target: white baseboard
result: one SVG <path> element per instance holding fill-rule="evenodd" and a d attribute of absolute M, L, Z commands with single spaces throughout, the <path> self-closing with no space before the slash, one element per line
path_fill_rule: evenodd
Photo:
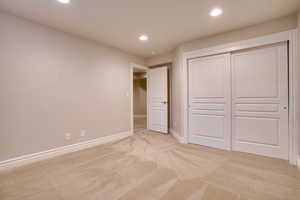
<path fill-rule="evenodd" d="M 146 115 L 134 115 L 134 118 L 146 118 L 148 116 Z"/>
<path fill-rule="evenodd" d="M 170 129 L 170 132 L 175 138 L 178 142 L 184 144 L 188 144 L 187 140 L 185 140 L 187 139 L 181 136 L 176 132 L 174 130 Z"/>
<path fill-rule="evenodd" d="M 39 161 L 44 160 L 58 156 L 69 153 L 74 152 L 92 147 L 102 144 L 104 144 L 126 138 L 134 134 L 130 131 L 127 132 L 123 132 L 116 134 L 99 138 L 83 142 L 65 146 L 45 151 L 18 157 L 3 161 L 0 161 L 0 171 L 2 171 L 22 166 Z"/>
<path fill-rule="evenodd" d="M 297 157 L 297 162 L 296 160 L 297 163 L 296 164 L 299 171 L 300 171 L 300 157 Z"/>

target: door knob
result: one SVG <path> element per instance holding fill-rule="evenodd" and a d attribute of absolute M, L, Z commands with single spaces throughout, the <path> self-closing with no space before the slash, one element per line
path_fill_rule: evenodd
<path fill-rule="evenodd" d="M 169 102 L 166 101 L 164 101 L 160 103 L 164 104 L 167 104 Z"/>

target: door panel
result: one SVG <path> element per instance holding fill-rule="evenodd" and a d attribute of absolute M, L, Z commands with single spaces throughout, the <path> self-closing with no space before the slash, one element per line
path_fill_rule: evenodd
<path fill-rule="evenodd" d="M 197 114 L 196 111 L 193 115 L 192 123 L 194 123 L 194 126 L 192 126 L 192 130 L 194 135 L 197 136 L 210 138 L 223 139 L 224 137 L 224 116 L 217 116 L 201 114 Z"/>
<path fill-rule="evenodd" d="M 230 137 L 231 131 L 231 112 L 230 73 L 230 55 L 228 54 L 213 56 L 190 60 L 189 63 L 189 135 L 189 142 L 192 143 L 230 150 L 231 141 Z"/>
<path fill-rule="evenodd" d="M 285 42 L 280 44 L 238 52 L 232 54 L 232 112 L 233 116 L 232 123 L 232 129 L 233 139 L 232 137 L 233 150 L 286 159 L 288 159 L 288 75 L 287 52 L 287 46 Z"/>
<path fill-rule="evenodd" d="M 253 143 L 271 145 L 279 145 L 279 139 L 278 135 L 279 121 L 278 119 L 260 118 L 254 117 L 237 117 L 235 118 L 236 122 L 236 132 L 238 133 L 236 136 L 238 141 L 241 141 L 247 143 Z"/>
<path fill-rule="evenodd" d="M 148 129 L 160 132 L 167 133 L 168 133 L 168 71 L 167 67 L 159 67 L 161 68 L 152 69 L 148 70 L 147 76 L 148 84 L 148 113 Z"/>
<path fill-rule="evenodd" d="M 233 67 L 233 71 L 235 90 L 235 94 L 237 98 L 271 98 L 278 97 L 278 70 L 274 70 L 274 66 L 278 66 L 278 53 L 276 48 L 267 48 L 265 49 L 256 50 L 238 54 L 233 54 L 233 65 L 239 67 Z M 255 85 L 260 87 L 254 87 L 253 83 L 255 83 Z"/>

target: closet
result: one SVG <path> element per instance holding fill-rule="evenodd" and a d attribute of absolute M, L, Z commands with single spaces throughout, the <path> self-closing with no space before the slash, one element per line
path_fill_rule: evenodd
<path fill-rule="evenodd" d="M 277 44 L 223 54 L 191 59 L 188 62 L 188 96 L 189 110 L 188 139 L 189 143 L 197 144 L 229 150 L 245 152 L 284 159 L 288 159 L 288 68 L 287 42 L 283 42 Z"/>

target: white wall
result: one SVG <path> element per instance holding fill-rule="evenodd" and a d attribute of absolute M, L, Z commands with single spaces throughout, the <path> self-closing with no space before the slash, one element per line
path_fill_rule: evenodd
<path fill-rule="evenodd" d="M 130 130 L 130 97 L 125 94 L 130 91 L 130 62 L 144 64 L 143 60 L 126 54 L 118 50 L 97 44 L 94 42 L 82 39 L 6 14 L 0 12 L 0 125 L 0 161 L 23 155 L 42 151 L 70 144 Z M 87 129 L 87 134 L 85 138 L 80 138 L 80 129 Z M 69 142 L 64 139 L 64 133 L 72 133 L 72 138 Z"/>
<path fill-rule="evenodd" d="M 244 40 L 256 37 L 284 31 L 292 29 L 297 28 L 297 15 L 292 15 L 283 18 L 274 20 L 264 23 L 225 33 L 188 42 L 181 45 L 176 49 L 171 76 L 173 85 L 172 86 L 172 114 L 171 118 L 173 122 L 171 122 L 171 128 L 180 135 L 183 136 L 183 122 L 182 117 L 183 115 L 182 110 L 184 109 L 182 103 L 182 99 L 185 98 L 182 94 L 182 85 L 183 87 L 182 78 L 182 72 L 181 74 L 182 66 L 182 61 L 181 57 L 183 53 L 188 51 L 220 45 L 222 44 Z"/>
<path fill-rule="evenodd" d="M 180 46 L 183 52 L 214 46 L 239 41 L 248 39 L 261 36 L 284 31 L 298 27 L 297 26 L 297 15 L 291 15 L 289 16 L 278 19 L 255 25 L 232 31 L 203 38 L 189 42 L 187 42 Z"/>
<path fill-rule="evenodd" d="M 173 61 L 174 56 L 174 52 L 171 52 L 166 54 L 160 55 L 159 55 L 146 59 L 145 60 L 146 64 L 149 68 L 149 66 L 154 66 L 163 64 L 170 63 Z"/>
<path fill-rule="evenodd" d="M 181 107 L 182 103 L 182 96 L 181 94 L 183 81 L 182 83 L 182 78 L 181 73 L 182 75 L 181 61 L 182 51 L 178 47 L 175 51 L 172 63 L 171 72 L 171 105 L 170 128 L 174 131 L 180 134 L 181 128 L 182 123 L 183 119 Z"/>

